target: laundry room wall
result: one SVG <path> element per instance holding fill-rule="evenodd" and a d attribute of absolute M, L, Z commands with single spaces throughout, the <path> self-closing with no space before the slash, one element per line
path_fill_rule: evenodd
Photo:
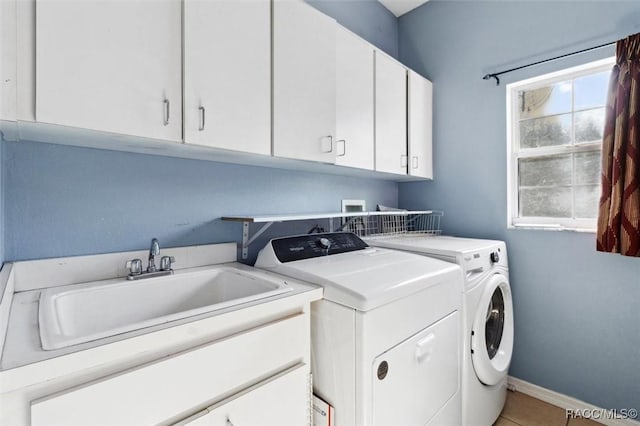
<path fill-rule="evenodd" d="M 442 1 L 433 0 L 399 19 L 400 59 L 432 80 L 434 87 L 434 181 L 399 184 L 399 204 L 406 209 L 444 209 L 443 228 L 445 233 L 461 236 L 501 239 L 507 241 L 515 314 L 515 350 L 510 375 L 602 407 L 611 408 L 640 408 L 640 279 L 640 259 L 595 252 L 595 234 L 536 230 L 508 230 L 506 206 L 506 83 L 614 55 L 614 48 L 609 48 L 501 76 L 501 86 L 481 78 L 485 74 L 613 41 L 640 31 L 640 3 L 605 1 L 573 2 L 544 2 Z"/>
<path fill-rule="evenodd" d="M 305 0 L 310 5 L 335 19 L 340 24 L 395 58 L 398 58 L 398 20 L 392 13 L 376 0 Z"/>
<path fill-rule="evenodd" d="M 219 218 L 226 215 L 243 215 L 339 211 L 342 198 L 364 199 L 370 207 L 378 203 L 397 204 L 397 184 L 393 182 L 229 164 L 20 141 L 6 143 L 5 165 L 9 165 L 6 186 L 6 260 L 18 260 L 109 252 L 147 248 L 152 237 L 158 237 L 161 247 L 202 244 L 240 240 L 242 230 L 239 223 L 220 222 Z"/>
<path fill-rule="evenodd" d="M 227 215 L 340 211 L 342 199 L 364 199 L 370 208 L 379 203 L 397 206 L 397 186 L 396 182 L 227 164 L 22 141 L 4 143 L 4 152 L 0 163 L 4 172 L 3 187 L 5 231 L 0 261 L 7 261 L 99 253 L 148 248 L 150 239 L 157 236 L 162 247 L 236 241 L 242 237 L 240 223 L 220 222 L 219 217 Z M 351 2 L 310 2 L 372 43 L 397 53 L 397 21 L 389 19 L 389 12 L 373 0 L 359 0 Z M 281 225 L 274 230 L 285 234 L 288 228 Z M 252 258 L 259 247 L 258 243 L 253 246 Z"/>

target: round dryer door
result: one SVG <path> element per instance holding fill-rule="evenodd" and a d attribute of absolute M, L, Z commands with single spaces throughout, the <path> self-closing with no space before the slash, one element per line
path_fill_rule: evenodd
<path fill-rule="evenodd" d="M 472 359 L 476 374 L 480 381 L 486 385 L 494 385 L 501 381 L 507 374 L 512 355 L 514 329 L 512 300 L 509 282 L 503 274 L 496 274 L 489 277 L 485 284 L 485 289 L 480 299 L 474 320 L 471 339 Z"/>

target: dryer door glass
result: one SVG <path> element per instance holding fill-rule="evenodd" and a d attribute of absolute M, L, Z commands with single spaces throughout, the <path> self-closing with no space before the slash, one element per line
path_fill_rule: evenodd
<path fill-rule="evenodd" d="M 489 359 L 493 359 L 498 351 L 502 337 L 504 326 L 505 317 L 504 300 L 502 291 L 500 287 L 497 287 L 493 293 L 487 311 L 485 327 L 485 341 Z"/>

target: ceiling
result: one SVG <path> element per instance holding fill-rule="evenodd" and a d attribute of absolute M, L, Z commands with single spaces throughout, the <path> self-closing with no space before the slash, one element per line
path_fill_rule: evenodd
<path fill-rule="evenodd" d="M 379 0 L 380 4 L 381 3 L 397 17 L 398 17 L 410 11 L 427 2 L 429 0 Z"/>

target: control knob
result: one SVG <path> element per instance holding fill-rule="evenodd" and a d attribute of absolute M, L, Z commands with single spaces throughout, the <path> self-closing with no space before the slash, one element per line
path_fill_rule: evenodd
<path fill-rule="evenodd" d="M 491 263 L 498 263 L 500 259 L 499 255 L 497 251 L 490 253 L 490 257 Z"/>
<path fill-rule="evenodd" d="M 327 238 L 323 238 L 325 237 L 319 239 L 319 244 L 323 249 L 327 250 L 329 249 L 331 245 L 331 241 Z"/>

